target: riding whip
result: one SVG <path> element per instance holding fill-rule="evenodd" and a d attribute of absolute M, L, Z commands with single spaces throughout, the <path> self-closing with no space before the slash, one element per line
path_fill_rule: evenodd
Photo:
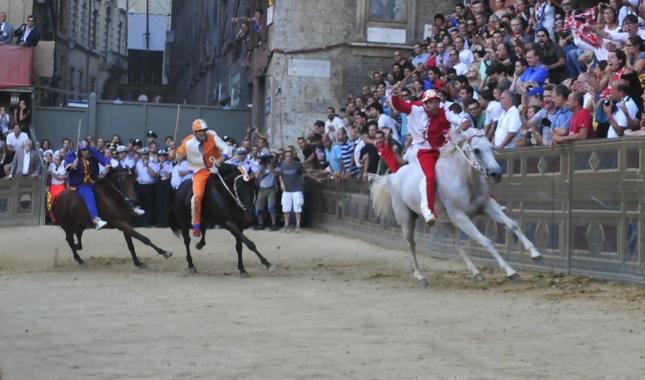
<path fill-rule="evenodd" d="M 175 146 L 177 137 L 179 120 L 180 108 L 180 104 L 177 104 L 176 121 L 176 122 L 173 141 L 175 142 Z"/>

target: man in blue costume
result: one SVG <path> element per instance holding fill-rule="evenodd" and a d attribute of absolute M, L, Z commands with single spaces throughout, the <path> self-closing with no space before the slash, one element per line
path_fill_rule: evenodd
<path fill-rule="evenodd" d="M 103 165 L 108 170 L 111 168 L 110 161 L 94 147 L 90 146 L 83 140 L 79 145 L 78 153 L 70 151 L 65 158 L 65 166 L 69 174 L 68 184 L 69 188 L 76 190 L 83 199 L 86 205 L 93 223 L 98 231 L 108 223 L 98 216 L 95 197 L 93 191 L 94 183 L 99 175 L 99 164 Z"/>

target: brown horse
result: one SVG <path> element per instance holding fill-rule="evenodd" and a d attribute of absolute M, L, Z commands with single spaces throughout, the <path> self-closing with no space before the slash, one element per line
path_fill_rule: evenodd
<path fill-rule="evenodd" d="M 156 246 L 146 237 L 135 230 L 132 226 L 132 222 L 136 216 L 131 206 L 136 202 L 136 195 L 134 187 L 134 176 L 131 171 L 111 169 L 105 177 L 95 182 L 94 192 L 99 215 L 108 223 L 108 227 L 113 227 L 122 231 L 135 266 L 140 268 L 145 266 L 136 255 L 132 239 L 133 237 L 154 249 L 165 258 L 172 256 L 172 252 L 166 251 Z M 86 206 L 82 198 L 74 190 L 66 189 L 57 196 L 52 206 L 53 213 L 58 223 L 64 230 L 66 234 L 66 239 L 72 251 L 75 260 L 80 264 L 85 263 L 76 252 L 82 249 L 82 236 L 84 229 L 93 228 L 93 224 Z M 75 235 L 78 242 L 74 242 Z"/>

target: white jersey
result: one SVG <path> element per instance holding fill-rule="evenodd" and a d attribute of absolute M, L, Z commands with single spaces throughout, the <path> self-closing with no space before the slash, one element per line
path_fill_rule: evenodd
<path fill-rule="evenodd" d="M 178 189 L 182 183 L 188 180 L 192 179 L 192 171 L 190 171 L 189 165 L 187 161 L 183 161 L 180 163 L 176 164 L 172 170 L 171 177 L 171 185 L 173 189 Z M 182 176 L 179 171 L 183 172 L 187 172 L 187 174 Z"/>

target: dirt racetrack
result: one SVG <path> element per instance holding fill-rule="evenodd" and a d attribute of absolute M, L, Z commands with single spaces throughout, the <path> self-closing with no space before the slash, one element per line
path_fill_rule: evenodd
<path fill-rule="evenodd" d="M 414 282 L 406 253 L 384 249 L 358 241 L 310 231 L 299 234 L 249 231 L 249 235 L 277 269 L 267 273 L 254 256 L 245 249 L 245 263 L 251 279 L 238 277 L 232 237 L 221 230 L 209 231 L 206 249 L 193 252 L 198 274 L 187 274 L 182 242 L 167 230 L 154 229 L 140 230 L 160 246 L 176 253 L 168 261 L 136 242 L 140 258 L 147 263 L 148 269 L 134 269 L 122 235 L 114 231 L 86 232 L 82 255 L 88 263 L 80 268 L 71 257 L 61 230 L 55 227 L 0 229 L 0 376 L 3 380 L 24 379 L 455 379 L 645 379 L 645 289 L 579 277 L 521 272 L 523 280 L 518 283 L 505 282 L 501 270 L 484 269 L 488 281 L 482 284 L 471 281 L 462 262 L 420 258 L 432 286 L 423 289 Z"/>

